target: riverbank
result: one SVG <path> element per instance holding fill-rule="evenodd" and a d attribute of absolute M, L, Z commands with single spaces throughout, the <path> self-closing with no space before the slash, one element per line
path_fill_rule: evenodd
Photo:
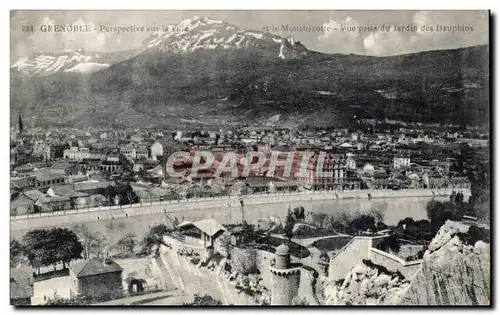
<path fill-rule="evenodd" d="M 194 201 L 179 201 L 126 206 L 122 207 L 105 207 L 98 209 L 73 210 L 59 213 L 48 213 L 11 218 L 11 237 L 18 238 L 31 229 L 35 228 L 60 227 L 69 227 L 78 223 L 85 223 L 95 231 L 99 231 L 106 236 L 109 232 L 106 227 L 111 220 L 118 226 L 125 225 L 124 231 L 134 232 L 139 235 L 145 233 L 151 225 L 162 223 L 169 218 L 177 217 L 179 221 L 188 220 L 192 221 L 208 218 L 213 218 L 221 223 L 255 222 L 260 219 L 272 216 L 279 217 L 285 216 L 289 207 L 304 206 L 307 211 L 322 212 L 331 214 L 337 212 L 348 212 L 352 213 L 376 210 L 382 213 L 387 224 L 394 224 L 406 217 L 412 217 L 417 220 L 427 218 L 425 207 L 428 202 L 433 199 L 446 201 L 452 190 L 428 191 L 411 190 L 393 191 L 365 191 L 336 192 L 303 192 L 295 194 L 253 195 L 243 197 L 244 207 L 241 206 L 239 198 L 205 198 Z M 466 201 L 471 192 L 464 191 Z M 370 192 L 371 198 L 367 197 Z"/>

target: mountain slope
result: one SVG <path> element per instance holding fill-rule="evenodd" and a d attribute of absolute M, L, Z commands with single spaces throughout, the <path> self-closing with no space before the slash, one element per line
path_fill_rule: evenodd
<path fill-rule="evenodd" d="M 376 57 L 353 55 L 327 55 L 308 50 L 298 42 L 262 32 L 240 30 L 226 23 L 203 18 L 194 18 L 172 27 L 172 31 L 155 33 L 144 42 L 144 51 L 134 57 L 111 65 L 106 69 L 88 74 L 60 72 L 50 76 L 29 78 L 14 75 L 11 80 L 11 115 L 15 118 L 20 111 L 30 120 L 48 124 L 60 123 L 65 124 L 135 126 L 151 125 L 182 126 L 187 121 L 216 125 L 266 122 L 270 116 L 279 115 L 278 124 L 289 126 L 347 126 L 353 123 L 353 117 L 466 125 L 487 123 L 484 118 L 489 116 L 489 55 L 487 45 L 451 50 L 433 51 L 390 57 Z"/>
<path fill-rule="evenodd" d="M 109 53 L 99 53 L 85 52 L 81 50 L 76 51 L 66 50 L 66 51 L 54 53 L 39 53 L 27 58 L 26 57 L 18 59 L 11 67 L 11 71 L 16 75 L 31 77 L 32 76 L 44 76 L 53 74 L 64 71 L 68 72 L 89 73 L 108 68 L 112 64 L 117 63 L 130 58 L 140 53 L 140 50 L 134 50 Z"/>

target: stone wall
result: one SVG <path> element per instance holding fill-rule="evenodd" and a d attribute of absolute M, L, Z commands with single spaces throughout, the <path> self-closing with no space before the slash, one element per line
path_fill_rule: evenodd
<path fill-rule="evenodd" d="M 399 271 L 406 279 L 410 278 L 416 274 L 416 273 L 421 267 L 422 260 L 410 261 L 407 262 L 402 259 L 398 257 L 372 247 L 370 250 L 370 255 L 369 259 L 374 263 L 383 266 L 392 271 Z"/>
<path fill-rule="evenodd" d="M 86 297 L 90 297 L 94 298 L 98 300 L 105 299 L 103 300 L 118 298 L 123 294 L 122 271 L 119 272 L 109 273 L 105 274 L 85 277 L 79 278 L 77 282 L 76 286 L 79 290 L 75 291 Z"/>
<path fill-rule="evenodd" d="M 186 292 L 190 294 L 209 295 L 225 304 L 242 305 L 259 305 L 260 303 L 256 297 L 236 289 L 236 282 L 228 277 L 223 267 L 226 262 L 225 258 L 218 264 L 212 261 L 213 265 L 204 267 L 199 263 L 194 263 L 186 256 L 178 255 L 179 248 L 185 248 L 184 245 L 176 240 L 167 237 L 166 241 L 173 248 L 162 246 L 160 250 L 160 255 L 155 259 L 151 261 L 152 267 L 152 272 L 161 272 L 163 275 L 155 275 L 163 278 L 166 283 L 168 289 L 178 289 Z M 205 261 L 204 252 L 200 250 L 199 255 L 201 262 Z M 190 250 L 196 250 L 191 247 Z"/>
<path fill-rule="evenodd" d="M 232 271 L 236 271 L 243 274 L 255 273 L 259 269 L 258 260 L 258 251 L 255 249 L 250 247 L 246 248 L 242 248 L 232 247 L 230 250 L 231 263 Z"/>
<path fill-rule="evenodd" d="M 365 259 L 369 257 L 370 249 L 372 245 L 372 237 L 366 237 L 356 236 L 351 239 L 335 256 L 331 258 L 328 271 L 328 278 L 332 280 L 336 280 L 343 279 L 348 273 L 361 259 Z"/>

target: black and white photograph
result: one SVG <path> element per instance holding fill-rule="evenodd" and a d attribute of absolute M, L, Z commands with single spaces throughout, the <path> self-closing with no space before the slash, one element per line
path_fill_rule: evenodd
<path fill-rule="evenodd" d="M 292 306 L 301 307 L 324 306 L 459 306 L 492 307 L 491 253 L 492 174 L 491 170 L 490 11 L 484 10 L 205 10 L 10 10 L 9 138 L 10 162 L 10 304 L 16 307 L 159 306 Z"/>

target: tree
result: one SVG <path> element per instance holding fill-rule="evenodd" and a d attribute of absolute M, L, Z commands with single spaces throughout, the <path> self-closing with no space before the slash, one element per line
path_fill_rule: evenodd
<path fill-rule="evenodd" d="M 23 245 L 26 251 L 27 256 L 30 263 L 33 267 L 37 269 L 38 275 L 40 272 L 40 266 L 47 266 L 55 262 L 54 257 L 50 251 L 53 250 L 47 245 L 48 237 L 48 230 L 42 229 L 35 229 L 29 231 L 24 235 L 23 240 Z"/>
<path fill-rule="evenodd" d="M 160 224 L 150 228 L 150 229 L 144 236 L 142 242 L 143 251 L 149 252 L 149 251 L 153 245 L 157 245 L 164 244 L 163 237 L 165 235 L 169 233 L 170 232 L 164 224 Z"/>
<path fill-rule="evenodd" d="M 79 224 L 72 227 L 72 231 L 77 235 L 81 242 L 83 247 L 83 258 L 85 259 L 89 259 L 90 257 L 91 245 L 93 241 L 94 237 L 93 236 L 90 232 L 88 228 L 85 224 Z"/>
<path fill-rule="evenodd" d="M 25 254 L 25 250 L 22 244 L 16 240 L 12 240 L 10 243 L 10 266 L 13 267 L 19 264 L 19 263 L 22 259 L 22 258 Z"/>
<path fill-rule="evenodd" d="M 107 239 L 102 233 L 98 232 L 93 235 L 91 244 L 90 245 L 90 252 L 95 254 L 98 257 L 106 256 L 104 251 L 106 248 L 106 243 L 105 243 Z"/>
<path fill-rule="evenodd" d="M 305 210 L 303 206 L 298 207 L 294 208 L 293 212 L 296 219 L 299 220 L 305 219 Z"/>
<path fill-rule="evenodd" d="M 284 229 L 285 235 L 288 239 L 291 239 L 293 235 L 293 228 L 295 224 L 295 219 L 293 214 L 291 210 L 289 208 L 287 215 Z"/>
<path fill-rule="evenodd" d="M 366 231 L 370 229 L 370 230 L 375 231 L 376 226 L 375 225 L 375 219 L 373 216 L 369 215 L 361 215 L 357 217 L 356 217 L 349 222 L 347 227 L 349 232 L 349 233 L 356 234 L 362 231 Z"/>
<path fill-rule="evenodd" d="M 432 235 L 435 235 L 441 226 L 448 220 L 455 220 L 457 221 L 462 219 L 464 213 L 464 209 L 463 205 L 458 204 L 449 202 L 441 202 L 432 200 L 426 205 L 427 214 L 430 220 L 431 229 Z"/>
<path fill-rule="evenodd" d="M 313 225 L 321 229 L 323 229 L 328 218 L 328 215 L 325 213 L 313 213 L 312 216 L 312 225 Z"/>
<path fill-rule="evenodd" d="M 208 295 L 202 296 L 202 297 L 196 294 L 194 296 L 194 301 L 191 303 L 184 303 L 184 305 L 189 306 L 213 306 L 222 305 L 222 302 L 218 300 L 217 300 L 212 297 Z"/>
<path fill-rule="evenodd" d="M 52 228 L 49 233 L 54 241 L 55 249 L 55 261 L 63 263 L 63 268 L 65 268 L 67 263 L 74 259 L 80 259 L 83 251 L 83 247 L 75 233 L 66 228 Z"/>
<path fill-rule="evenodd" d="M 23 239 L 24 246 L 29 260 L 33 267 L 38 268 L 38 273 L 40 267 L 43 266 L 54 265 L 54 270 L 57 263 L 62 262 L 64 268 L 66 263 L 67 263 L 74 259 L 81 258 L 81 255 L 83 248 L 76 235 L 71 231 L 65 228 L 53 228 L 49 230 L 41 229 L 32 230 L 26 233 Z"/>
<path fill-rule="evenodd" d="M 72 231 L 77 235 L 80 240 L 83 247 L 83 258 L 88 259 L 92 257 L 92 255 L 98 256 L 98 257 L 102 256 L 103 245 L 106 239 L 106 237 L 100 233 L 91 233 L 87 226 L 84 224 L 80 224 L 72 227 Z"/>
<path fill-rule="evenodd" d="M 395 235 L 390 235 L 382 240 L 378 245 L 377 248 L 383 251 L 388 252 L 392 252 L 397 254 L 400 250 L 400 243 L 397 236 Z"/>
<path fill-rule="evenodd" d="M 136 240 L 136 236 L 135 233 L 128 233 L 119 239 L 116 245 L 121 252 L 129 253 L 133 253 L 136 243 L 135 238 Z"/>

